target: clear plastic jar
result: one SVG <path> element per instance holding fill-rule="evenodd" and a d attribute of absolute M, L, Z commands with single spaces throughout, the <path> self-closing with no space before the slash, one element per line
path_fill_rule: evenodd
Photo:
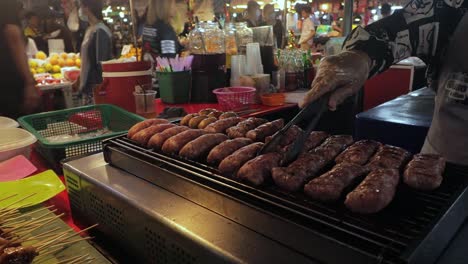
<path fill-rule="evenodd" d="M 190 32 L 189 37 L 190 52 L 193 54 L 220 54 L 225 53 L 225 35 L 223 30 L 219 29 L 218 24 L 213 22 L 200 22 L 196 28 Z"/>
<path fill-rule="evenodd" d="M 240 23 L 235 23 L 235 27 L 236 37 L 238 49 L 238 53 L 241 54 L 245 55 L 246 53 L 246 45 L 253 42 L 253 33 L 252 29 L 248 27 L 246 22 L 238 22 Z"/>
<path fill-rule="evenodd" d="M 225 26 L 224 31 L 225 35 L 225 39 L 226 55 L 233 55 L 237 54 L 238 50 L 237 48 L 236 31 L 235 27 L 233 23 L 226 23 Z"/>

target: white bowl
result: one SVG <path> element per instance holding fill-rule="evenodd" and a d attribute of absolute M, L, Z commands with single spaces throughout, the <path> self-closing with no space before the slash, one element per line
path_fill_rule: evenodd
<path fill-rule="evenodd" d="M 15 128 L 19 127 L 19 124 L 14 120 L 10 118 L 6 117 L 0 116 L 0 129 L 5 128 Z"/>
<path fill-rule="evenodd" d="M 18 128 L 4 128 L 0 130 L 0 161 L 7 160 L 18 155 L 23 155 L 29 159 L 31 151 L 32 146 L 37 140 L 34 135 L 25 130 Z"/>

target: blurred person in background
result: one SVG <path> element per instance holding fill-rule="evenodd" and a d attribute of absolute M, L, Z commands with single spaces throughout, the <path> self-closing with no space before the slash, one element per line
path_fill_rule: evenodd
<path fill-rule="evenodd" d="M 245 21 L 246 22 L 248 27 L 256 27 L 260 25 L 261 23 L 261 13 L 260 6 L 256 1 L 250 0 L 247 4 L 247 8 L 246 12 Z"/>
<path fill-rule="evenodd" d="M 390 4 L 386 3 L 385 3 L 383 4 L 382 4 L 381 8 L 381 12 L 382 18 L 383 18 L 387 17 L 391 15 L 391 8 Z"/>
<path fill-rule="evenodd" d="M 29 38 L 33 39 L 38 49 L 47 53 L 48 49 L 46 38 L 40 27 L 41 21 L 38 15 L 34 12 L 30 11 L 25 14 L 26 27 L 24 29 L 24 35 Z"/>
<path fill-rule="evenodd" d="M 315 26 L 312 20 L 311 15 L 311 9 L 310 5 L 305 5 L 301 10 L 302 23 L 301 24 L 301 36 L 298 42 L 298 43 L 303 50 L 308 50 L 312 47 L 313 43 L 313 39 L 315 35 Z"/>
<path fill-rule="evenodd" d="M 277 17 L 274 9 L 274 5 L 270 4 L 268 4 L 264 6 L 263 11 L 263 21 L 261 25 L 266 26 L 270 25 L 274 27 L 273 28 L 274 37 L 276 41 L 276 47 L 280 48 L 284 47 L 283 46 L 284 29 L 281 20 L 277 19 Z"/>
<path fill-rule="evenodd" d="M 335 36 L 342 36 L 343 34 L 343 29 L 344 11 L 344 7 L 341 3 L 340 5 L 338 15 L 333 21 L 331 25 L 332 26 L 332 30 L 337 32 L 339 33 Z"/>
<path fill-rule="evenodd" d="M 80 0 L 79 16 L 80 20 L 89 23 L 81 47 L 81 70 L 80 77 L 74 85 L 74 91 L 79 90 L 79 97 L 81 98 L 83 105 L 93 104 L 93 93 L 97 86 L 102 83 L 102 69 L 101 62 L 109 60 L 113 58 L 112 51 L 112 35 L 110 30 L 102 21 L 103 17 L 102 14 L 103 4 L 102 0 Z"/>
<path fill-rule="evenodd" d="M 35 86 L 35 81 L 29 69 L 26 53 L 26 48 L 25 38 L 21 27 L 19 15 L 20 6 L 16 0 L 9 0 L 7 1 L 0 1 L 0 80 L 5 84 L 2 90 L 2 96 L 0 96 L 0 115 L 10 117 L 15 119 L 24 114 L 32 113 L 40 104 L 40 97 Z"/>
<path fill-rule="evenodd" d="M 182 46 L 180 45 L 178 37 L 171 23 L 176 11 L 175 4 L 175 0 L 149 0 L 148 9 L 145 26 L 143 28 L 143 39 L 142 54 L 143 60 L 155 62 L 158 56 L 173 58 L 182 51 Z"/>

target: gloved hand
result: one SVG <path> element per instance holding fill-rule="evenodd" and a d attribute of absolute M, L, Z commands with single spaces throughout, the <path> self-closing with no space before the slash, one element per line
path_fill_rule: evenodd
<path fill-rule="evenodd" d="M 325 57 L 321 62 L 316 77 L 313 82 L 310 90 L 299 105 L 302 108 L 329 92 L 332 92 L 328 104 L 330 110 L 334 111 L 338 105 L 342 103 L 346 98 L 356 93 L 364 84 L 368 77 L 370 69 L 371 61 L 366 53 L 359 51 L 346 51 L 337 55 Z"/>

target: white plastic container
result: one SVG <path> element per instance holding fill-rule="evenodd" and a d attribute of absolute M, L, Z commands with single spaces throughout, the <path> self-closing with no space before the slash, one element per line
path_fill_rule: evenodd
<path fill-rule="evenodd" d="M 23 155 L 29 159 L 31 151 L 32 146 L 37 140 L 34 135 L 25 130 L 18 128 L 4 128 L 0 130 L 0 161 L 7 160 L 18 155 Z"/>
<path fill-rule="evenodd" d="M 0 129 L 7 128 L 15 128 L 19 127 L 19 124 L 14 120 L 10 118 L 6 117 L 0 116 Z"/>

